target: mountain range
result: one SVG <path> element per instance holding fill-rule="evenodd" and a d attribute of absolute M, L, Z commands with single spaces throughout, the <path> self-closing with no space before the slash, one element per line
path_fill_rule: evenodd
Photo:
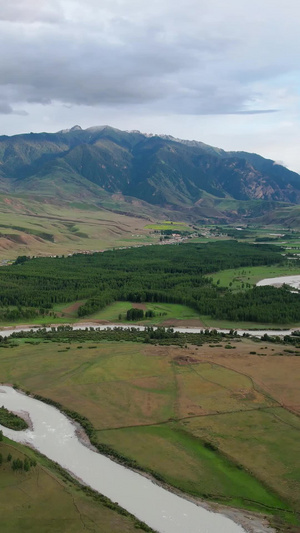
<path fill-rule="evenodd" d="M 197 141 L 186 141 L 166 135 L 144 134 L 138 131 L 123 131 L 107 126 L 94 127 L 83 130 L 79 125 L 56 133 L 34 133 L 0 137 L 0 193 L 30 195 L 35 197 L 82 201 L 103 206 L 107 205 L 128 211 L 137 211 L 136 205 L 149 209 L 159 208 L 196 219 L 235 219 L 270 214 L 279 207 L 284 209 L 300 203 L 300 175 L 256 154 L 244 152 L 228 152 Z"/>

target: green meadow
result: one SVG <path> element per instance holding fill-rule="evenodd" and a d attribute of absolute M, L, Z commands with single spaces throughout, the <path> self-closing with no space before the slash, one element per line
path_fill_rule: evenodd
<path fill-rule="evenodd" d="M 200 319 L 199 313 L 195 310 L 180 304 L 156 303 L 143 303 L 144 312 L 153 310 L 154 316 L 146 320 L 142 320 L 141 322 L 147 324 L 160 324 L 167 320 L 173 319 L 175 320 L 181 320 Z M 89 319 L 106 320 L 112 322 L 126 322 L 126 311 L 132 307 L 139 306 L 139 304 L 137 304 L 126 302 L 115 302 L 109 305 L 100 311 L 89 316 Z"/>
<path fill-rule="evenodd" d="M 10 533 L 28 532 L 33 533 L 82 533 L 88 531 L 93 531 L 109 533 L 132 533 L 141 530 L 136 519 L 123 511 L 117 505 L 94 493 L 83 490 L 81 486 L 67 474 L 46 458 L 30 449 L 4 438 L 0 445 L 0 457 L 2 458 L 0 466 L 0 504 L 1 530 Z M 22 468 L 14 471 L 11 464 L 17 460 L 31 464 L 27 471 Z"/>
<path fill-rule="evenodd" d="M 231 462 L 227 457 L 213 450 L 192 434 L 186 431 L 180 424 L 171 423 L 161 426 L 156 426 L 113 430 L 99 433 L 99 438 L 106 443 L 136 460 L 145 467 L 159 472 L 163 479 L 175 487 L 194 496 L 212 500 L 255 511 L 259 509 L 269 513 L 268 508 L 281 508 L 284 516 L 289 509 L 289 505 L 240 466 Z M 159 449 L 159 454 L 155 451 Z"/>

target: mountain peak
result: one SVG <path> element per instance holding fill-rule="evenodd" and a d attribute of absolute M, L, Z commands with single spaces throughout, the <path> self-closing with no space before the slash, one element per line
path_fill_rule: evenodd
<path fill-rule="evenodd" d="M 68 129 L 64 129 L 59 131 L 58 133 L 67 133 L 75 131 L 82 131 L 82 128 L 78 125 L 74 125 L 72 128 Z"/>
<path fill-rule="evenodd" d="M 86 129 L 85 131 L 91 132 L 95 132 L 100 131 L 98 132 L 105 130 L 121 131 L 122 130 L 118 130 L 118 129 L 108 125 L 99 125 L 97 126 L 93 126 Z"/>

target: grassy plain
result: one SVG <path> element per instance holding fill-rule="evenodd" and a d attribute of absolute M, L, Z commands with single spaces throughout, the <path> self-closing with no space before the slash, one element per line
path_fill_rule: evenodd
<path fill-rule="evenodd" d="M 188 432 L 179 424 L 171 423 L 163 426 L 140 427 L 136 429 L 131 428 L 106 432 L 100 437 L 114 446 L 130 457 L 137 458 L 145 467 L 159 472 L 164 479 L 173 486 L 194 496 L 212 500 L 255 511 L 276 507 L 286 511 L 289 506 L 279 497 L 248 472 L 237 465 L 233 465 L 226 456 L 211 450 L 203 445 L 199 439 L 195 438 L 195 433 Z M 183 461 L 184 467 L 182 471 L 180 466 Z M 159 457 L 155 450 L 159 449 Z"/>
<path fill-rule="evenodd" d="M 174 319 L 174 325 L 180 321 L 199 320 L 199 325 L 201 324 L 200 319 L 200 315 L 194 310 L 186 306 L 179 304 L 157 303 L 150 303 L 138 304 L 126 302 L 115 302 L 98 312 L 88 317 L 88 320 L 106 320 L 112 322 L 126 322 L 126 311 L 132 307 L 142 307 L 145 312 L 150 310 L 154 312 L 155 316 L 146 320 L 139 321 L 142 323 L 158 325 L 170 320 Z M 120 314 L 122 318 L 118 318 Z"/>
<path fill-rule="evenodd" d="M 51 198 L 48 191 L 44 190 L 45 197 L 36 197 L 32 191 L 30 197 L 25 194 L 0 194 L 0 261 L 13 260 L 19 255 L 59 255 L 77 252 L 92 251 L 97 251 L 109 248 L 156 243 L 159 239 L 159 234 L 153 233 L 166 230 L 183 231 L 192 233 L 196 227 L 185 221 L 186 213 L 176 213 L 177 218 L 182 216 L 182 222 L 167 220 L 162 220 L 163 215 L 168 216 L 168 212 L 163 209 L 139 201 L 127 203 L 126 199 L 115 195 L 111 197 L 105 194 L 101 198 L 95 197 L 92 191 L 87 191 L 87 195 L 79 201 L 70 194 L 70 202 L 63 201 L 59 193 Z M 197 225 L 197 231 L 204 231 L 206 238 L 198 238 L 196 242 L 206 242 L 212 240 L 228 238 L 225 234 L 229 226 L 202 226 Z M 287 231 L 277 224 L 273 227 L 259 228 L 252 227 L 248 230 L 255 236 L 265 236 L 272 239 L 272 233 L 283 233 Z M 295 234 L 295 238 L 285 242 L 273 241 L 277 245 L 300 248 L 300 239 Z M 221 202 L 220 207 L 227 209 L 234 208 L 234 202 L 226 200 Z"/>
<path fill-rule="evenodd" d="M 130 324 L 126 319 L 127 310 L 133 307 L 141 307 L 144 311 L 151 310 L 155 313 L 155 317 L 144 319 L 137 323 L 148 325 L 172 325 L 176 326 L 183 325 L 192 325 L 202 327 L 201 317 L 197 311 L 181 304 L 155 303 L 147 303 L 139 304 L 128 302 L 117 301 L 109 305 L 103 309 L 79 320 L 80 322 L 97 322 L 126 323 Z M 52 324 L 72 324 L 79 321 L 77 312 L 80 305 L 84 304 L 86 300 L 80 300 L 80 301 L 56 304 L 55 303 L 49 315 L 41 315 L 27 320 L 30 325 L 39 325 L 46 326 Z M 15 325 L 24 324 L 24 318 L 0 322 L 3 327 Z"/>
<path fill-rule="evenodd" d="M 231 342 L 232 349 L 225 348 L 227 341 L 218 345 L 181 348 L 119 342 L 85 343 L 45 343 L 30 345 L 24 342 L 17 347 L 0 350 L 0 380 L 17 384 L 33 392 L 55 400 L 89 418 L 96 429 L 99 442 L 109 445 L 122 454 L 137 461 L 142 468 L 156 471 L 168 483 L 193 495 L 266 513 L 279 513 L 281 519 L 292 523 L 296 520 L 290 509 L 300 511 L 300 474 L 298 448 L 300 423 L 296 413 L 300 405 L 299 381 L 300 351 L 296 348 L 293 354 L 284 352 L 284 346 L 237 339 Z"/>
<path fill-rule="evenodd" d="M 0 504 L 1 530 L 10 533 L 28 532 L 33 533 L 80 533 L 88 531 L 95 532 L 112 533 L 140 531 L 134 518 L 129 516 L 123 516 L 115 510 L 108 508 L 105 504 L 82 492 L 77 484 L 72 482 L 71 478 L 65 479 L 50 461 L 31 450 L 5 439 L 0 444 L 0 452 L 3 458 L 3 462 L 0 466 Z M 11 461 L 18 459 L 24 461 L 25 458 L 36 460 L 36 466 L 31 467 L 27 473 L 23 470 L 13 471 L 11 467 Z M 12 458 L 9 463 L 6 458 L 10 453 Z"/>
<path fill-rule="evenodd" d="M 77 252 L 92 251 L 97 251 L 108 248 L 127 246 L 157 242 L 159 237 L 144 227 L 151 218 L 143 218 L 117 213 L 92 205 L 66 203 L 62 204 L 45 201 L 15 197 L 7 197 L 0 195 L 0 260 L 14 259 L 19 255 L 59 255 Z"/>

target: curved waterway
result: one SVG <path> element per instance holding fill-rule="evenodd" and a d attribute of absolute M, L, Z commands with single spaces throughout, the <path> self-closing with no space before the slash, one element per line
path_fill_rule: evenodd
<path fill-rule="evenodd" d="M 23 411 L 29 414 L 34 428 L 23 431 L 15 431 L 0 425 L 4 435 L 17 442 L 29 445 L 59 464 L 77 477 L 83 482 L 120 505 L 141 520 L 160 533 L 245 533 L 244 529 L 228 518 L 221 514 L 211 512 L 199 506 L 164 489 L 147 478 L 114 462 L 108 458 L 84 446 L 78 439 L 75 432 L 75 427 L 69 419 L 57 409 L 17 391 L 8 386 L 0 386 L 0 405 L 4 405 L 9 410 L 17 412 Z"/>
<path fill-rule="evenodd" d="M 257 283 L 257 286 L 264 286 L 268 285 L 275 286 L 281 286 L 282 284 L 286 284 L 296 289 L 300 289 L 300 275 L 292 275 L 288 276 L 284 276 L 272 278 L 268 278 L 261 280 Z"/>

